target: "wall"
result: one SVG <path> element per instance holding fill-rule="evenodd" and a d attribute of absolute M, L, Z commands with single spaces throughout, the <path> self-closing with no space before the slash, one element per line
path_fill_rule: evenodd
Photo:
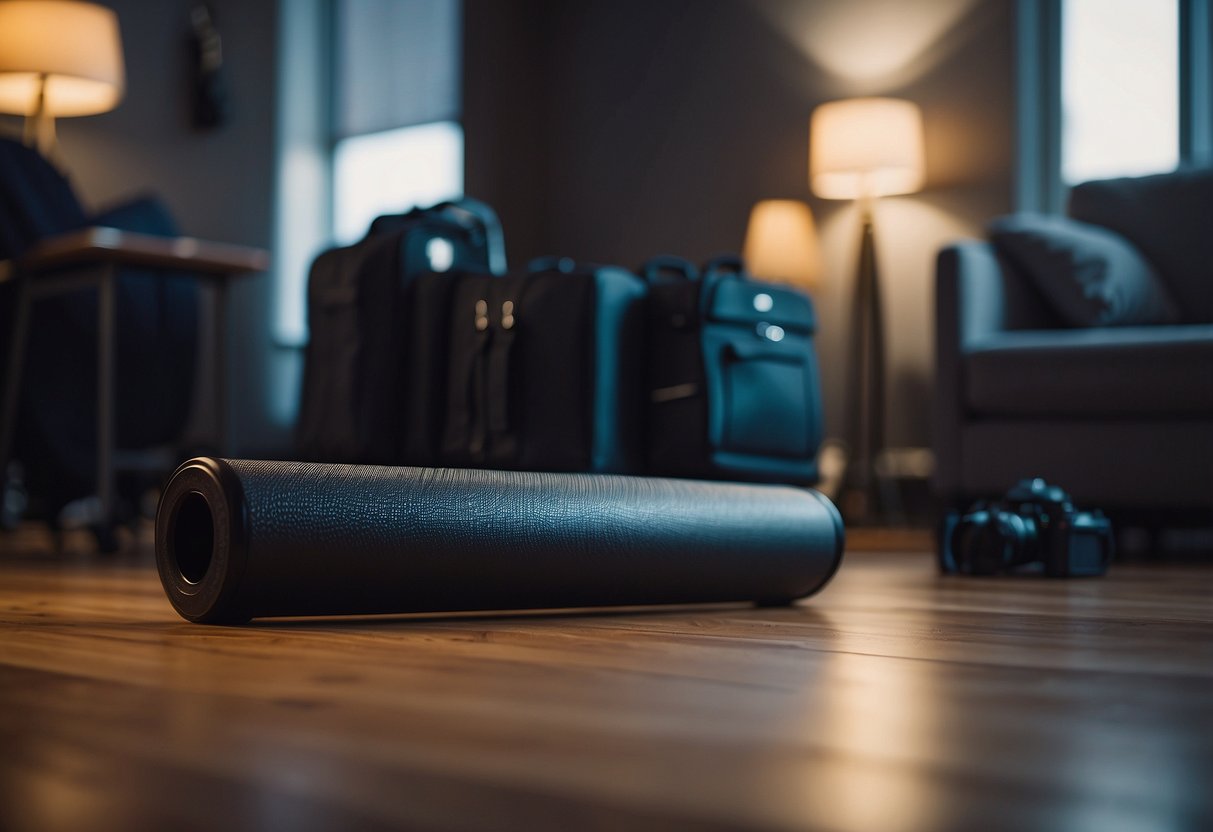
<path fill-rule="evenodd" d="M 740 247 L 748 209 L 758 198 L 793 197 L 810 200 L 821 231 L 826 277 L 815 293 L 824 328 L 819 336 L 830 434 L 842 433 L 848 311 L 859 224 L 851 206 L 812 199 L 807 188 L 808 117 L 815 105 L 830 98 L 876 93 L 906 96 L 923 106 L 927 132 L 928 186 L 922 194 L 885 200 L 876 216 L 890 352 L 889 439 L 895 445 L 928 443 L 933 257 L 949 238 L 978 234 L 985 220 L 1010 208 L 1013 122 L 1013 0 L 577 0 L 465 0 L 464 108 L 468 192 L 490 200 L 502 214 L 513 263 L 551 251 L 597 261 L 633 264 L 658 251 L 700 258 Z M 229 125 L 214 133 L 195 133 L 187 123 L 185 44 L 189 1 L 111 0 L 122 25 L 128 73 L 127 97 L 114 113 L 59 121 L 63 155 L 84 200 L 93 206 L 149 189 L 164 196 L 188 234 L 269 248 L 274 240 L 277 126 L 278 4 L 275 0 L 213 0 L 223 38 L 233 113 Z M 229 338 L 233 388 L 231 422 L 237 451 L 268 454 L 288 447 L 299 355 L 273 345 L 271 279 L 267 276 L 241 282 L 232 293 Z"/>
<path fill-rule="evenodd" d="M 807 186 L 808 119 L 813 107 L 825 100 L 863 94 L 888 94 L 915 100 L 924 111 L 929 182 L 921 194 L 884 200 L 876 215 L 887 336 L 888 438 L 892 445 L 928 445 L 932 355 L 933 260 L 940 245 L 954 238 L 979 235 L 985 220 L 1010 209 L 1013 148 L 1013 2 L 960 0 L 749 0 L 582 0 L 578 3 L 465 0 L 464 120 L 467 134 L 467 191 L 499 205 L 514 261 L 548 251 L 601 262 L 634 264 L 659 251 L 700 259 L 740 247 L 749 207 L 763 197 L 792 197 L 810 201 L 822 236 L 825 279 L 814 292 L 823 324 L 819 338 L 829 435 L 843 434 L 849 306 L 860 226 L 852 205 L 812 199 Z"/>
<path fill-rule="evenodd" d="M 277 4 L 274 0 L 215 0 L 211 3 L 223 40 L 231 113 L 230 122 L 220 130 L 200 134 L 190 127 L 187 106 L 187 39 L 190 1 L 114 0 L 104 3 L 118 12 L 125 54 L 127 81 L 126 97 L 115 111 L 97 116 L 57 121 L 63 161 L 83 201 L 92 209 L 150 190 L 165 199 L 187 235 L 269 248 L 273 238 L 273 191 L 275 164 L 275 80 Z M 285 428 L 272 420 L 266 392 L 275 354 L 269 334 L 271 283 L 266 275 L 239 281 L 229 296 L 229 346 L 232 414 L 229 422 L 236 451 L 282 446 Z M 198 430 L 208 426 L 209 412 L 200 409 Z"/>
<path fill-rule="evenodd" d="M 549 45 L 551 6 L 546 0 L 464 0 L 464 65 L 462 89 L 462 120 L 465 137 L 465 192 L 489 201 L 502 219 L 510 264 L 518 264 L 546 249 L 548 237 L 545 228 L 549 198 L 547 149 L 551 142 L 547 74 L 551 59 Z"/>

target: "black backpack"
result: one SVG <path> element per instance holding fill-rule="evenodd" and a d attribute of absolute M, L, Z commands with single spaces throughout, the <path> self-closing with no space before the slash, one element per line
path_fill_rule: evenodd
<path fill-rule="evenodd" d="M 817 479 L 816 454 L 822 438 L 820 383 L 812 339 L 816 324 L 810 297 L 789 287 L 751 280 L 738 257 L 721 257 L 706 264 L 701 278 L 693 266 L 680 258 L 661 257 L 651 260 L 641 269 L 650 283 L 648 318 L 648 459 L 650 473 L 675 476 L 812 483 Z"/>
<path fill-rule="evenodd" d="M 504 271 L 505 258 L 499 223 L 489 206 L 466 199 L 375 219 L 366 238 L 351 246 L 331 249 L 318 256 L 312 265 L 308 286 L 309 343 L 306 351 L 301 408 L 295 443 L 300 457 L 315 461 L 393 464 L 400 458 L 408 386 L 402 378 L 409 317 L 416 304 L 413 299 L 415 278 L 426 273 L 451 270 Z"/>

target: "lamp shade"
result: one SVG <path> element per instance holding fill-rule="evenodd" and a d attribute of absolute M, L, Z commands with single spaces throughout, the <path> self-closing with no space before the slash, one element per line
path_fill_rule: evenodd
<path fill-rule="evenodd" d="M 756 204 L 750 214 L 743 254 L 751 273 L 762 279 L 805 287 L 813 286 L 820 277 L 820 256 L 815 225 L 809 206 L 798 200 L 765 200 Z"/>
<path fill-rule="evenodd" d="M 888 98 L 856 98 L 822 104 L 812 114 L 810 134 L 810 180 L 813 191 L 820 197 L 834 199 L 850 199 L 910 193 L 921 189 L 924 177 L 923 143 L 921 111 L 913 102 Z"/>
<path fill-rule="evenodd" d="M 37 112 L 41 82 L 45 78 L 44 104 L 47 115 L 59 117 L 96 114 L 113 109 L 121 99 L 124 88 L 124 68 L 117 16 L 113 11 L 92 3 L 63 0 L 4 0 L 0 5 L 0 112 L 31 116 Z"/>

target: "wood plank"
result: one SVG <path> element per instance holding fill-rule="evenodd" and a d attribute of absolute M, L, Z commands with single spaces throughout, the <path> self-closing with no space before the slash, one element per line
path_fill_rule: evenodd
<path fill-rule="evenodd" d="M 571 829 L 1173 829 L 1213 827 L 1213 569 L 1194 565 L 1120 566 L 1104 579 L 1076 581 L 940 578 L 927 555 L 856 553 L 822 595 L 787 610 L 728 607 L 643 611 L 273 621 L 240 628 L 201 627 L 178 619 L 163 597 L 145 544 L 124 560 L 100 562 L 74 553 L 57 554 L 28 535 L 0 542 L 0 829 L 276 828 Z"/>

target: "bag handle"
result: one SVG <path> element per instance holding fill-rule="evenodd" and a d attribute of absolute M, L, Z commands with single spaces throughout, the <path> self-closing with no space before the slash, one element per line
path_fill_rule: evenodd
<path fill-rule="evenodd" d="M 670 255 L 658 255 L 647 260 L 640 268 L 641 275 L 648 283 L 654 283 L 663 275 L 673 275 L 685 280 L 693 281 L 698 279 L 699 274 L 694 264 L 684 258 Z"/>
<path fill-rule="evenodd" d="M 469 197 L 440 202 L 428 207 L 416 206 L 402 214 L 378 216 L 370 225 L 366 238 L 391 230 L 403 221 L 420 219 L 428 215 L 442 215 L 483 237 L 486 250 L 489 272 L 495 275 L 504 274 L 507 270 L 505 243 L 500 223 L 494 210 L 487 204 Z"/>
<path fill-rule="evenodd" d="M 742 279 L 748 278 L 744 260 L 739 254 L 722 254 L 711 259 L 703 265 L 702 272 L 704 276 L 724 274 L 733 274 Z"/>
<path fill-rule="evenodd" d="M 485 235 L 489 269 L 493 275 L 503 275 L 508 270 L 503 232 L 497 214 L 488 204 L 467 196 L 439 203 L 428 209 L 420 209 L 424 212 L 447 212 L 463 216 L 463 224 L 479 227 Z"/>

